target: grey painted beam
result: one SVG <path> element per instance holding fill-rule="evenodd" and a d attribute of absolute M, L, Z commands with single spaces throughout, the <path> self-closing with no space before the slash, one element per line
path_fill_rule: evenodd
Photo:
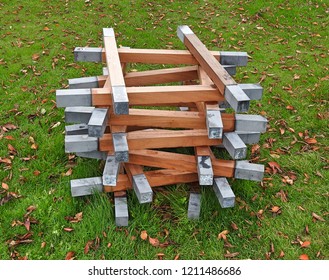
<path fill-rule="evenodd" d="M 236 65 L 222 65 L 224 68 L 229 74 L 229 75 L 233 76 L 236 75 Z"/>
<path fill-rule="evenodd" d="M 116 226 L 128 226 L 128 221 L 129 217 L 128 210 L 127 197 L 114 197 L 115 214 L 115 218 Z"/>
<path fill-rule="evenodd" d="M 86 47 L 87 48 L 81 47 L 76 47 L 74 50 L 74 57 L 75 61 L 80 62 L 102 62 L 102 48 L 98 48 Z"/>
<path fill-rule="evenodd" d="M 206 112 L 206 123 L 208 134 L 208 138 L 211 139 L 222 139 L 223 129 L 223 124 L 221 116 L 221 113 L 218 107 L 218 110 L 207 109 Z"/>
<path fill-rule="evenodd" d="M 86 152 L 97 151 L 98 149 L 98 138 L 94 137 L 90 137 L 87 135 L 66 135 L 65 138 L 65 152 L 67 153 L 82 152 Z"/>
<path fill-rule="evenodd" d="M 109 72 L 107 67 L 103 67 L 102 70 L 103 75 L 109 75 Z"/>
<path fill-rule="evenodd" d="M 153 192 L 151 187 L 145 175 L 143 174 L 132 175 L 133 187 L 134 191 L 137 197 L 140 204 L 147 203 L 151 203 L 153 198 Z"/>
<path fill-rule="evenodd" d="M 213 178 L 214 174 L 213 172 L 211 160 L 209 156 L 197 156 L 197 166 L 199 182 L 200 185 L 206 185 L 208 186 L 213 184 Z"/>
<path fill-rule="evenodd" d="M 224 96 L 226 100 L 234 110 L 234 111 L 238 113 L 243 112 L 247 112 L 249 109 L 250 103 L 250 99 L 241 88 L 237 85 L 228 85 L 227 87 L 226 85 Z"/>
<path fill-rule="evenodd" d="M 239 131 L 235 131 L 239 136 L 244 143 L 247 144 L 254 144 L 259 143 L 260 139 L 261 132 L 249 132 Z"/>
<path fill-rule="evenodd" d="M 189 197 L 188 210 L 188 214 L 187 212 L 188 219 L 199 219 L 201 207 L 201 195 L 202 194 L 198 193 L 191 192 Z"/>
<path fill-rule="evenodd" d="M 112 135 L 114 151 L 115 153 L 115 157 L 116 161 L 121 162 L 128 162 L 129 160 L 129 151 L 126 133 L 113 133 Z"/>
<path fill-rule="evenodd" d="M 68 135 L 81 135 L 88 134 L 88 126 L 89 125 L 81 123 L 83 124 L 77 124 L 69 125 L 65 126 L 65 134 Z"/>
<path fill-rule="evenodd" d="M 92 99 L 91 90 L 89 89 L 63 89 L 61 90 L 56 90 L 56 105 L 58 108 L 65 107 L 86 106 L 91 106 L 92 104 Z"/>
<path fill-rule="evenodd" d="M 89 151 L 91 152 L 76 152 L 76 155 L 83 158 L 97 159 L 102 160 L 106 160 L 107 156 L 107 152 L 93 151 Z"/>
<path fill-rule="evenodd" d="M 103 190 L 103 186 L 101 177 L 91 177 L 93 178 L 88 178 L 71 180 L 70 183 L 71 189 L 71 193 L 72 197 L 75 197 L 89 195 L 93 194 L 96 191 L 102 192 Z"/>
<path fill-rule="evenodd" d="M 120 163 L 116 161 L 114 156 L 108 155 L 105 162 L 105 167 L 104 167 L 102 179 L 103 179 L 103 185 L 110 186 L 116 186 L 118 176 L 120 167 Z"/>
<path fill-rule="evenodd" d="M 86 77 L 70 79 L 68 80 L 69 84 L 69 89 L 74 89 L 93 88 L 98 88 L 99 86 L 98 79 L 95 75 L 94 77 Z"/>
<path fill-rule="evenodd" d="M 95 108 L 93 111 L 88 123 L 88 135 L 92 137 L 98 137 L 98 138 L 102 137 L 104 133 L 107 126 L 108 118 L 108 109 L 100 108 Z"/>
<path fill-rule="evenodd" d="M 76 123 L 78 124 L 83 123 L 87 124 L 88 123 L 93 111 L 96 108 L 94 107 L 87 107 L 81 106 L 83 107 L 66 107 L 65 110 L 65 122 L 68 123 Z"/>
<path fill-rule="evenodd" d="M 236 114 L 235 117 L 235 130 L 237 131 L 241 131 L 250 132 L 248 131 L 255 132 L 266 132 L 267 124 L 267 119 L 260 115 L 240 114 Z"/>
<path fill-rule="evenodd" d="M 224 133 L 223 140 L 223 145 L 233 159 L 243 159 L 246 157 L 247 149 L 246 145 L 244 143 L 236 132 L 226 132 L 228 133 Z"/>
<path fill-rule="evenodd" d="M 235 196 L 226 178 L 224 177 L 218 177 L 220 178 L 215 178 L 214 181 L 213 188 L 215 193 L 222 208 L 227 208 L 234 207 L 235 201 Z"/>
<path fill-rule="evenodd" d="M 220 51 L 220 64 L 225 65 L 231 65 L 242 66 L 246 66 L 248 62 L 248 54 L 245 52 L 226 51 Z"/>
<path fill-rule="evenodd" d="M 239 86 L 246 94 L 251 100 L 260 100 L 262 97 L 263 92 L 263 88 L 258 84 L 239 84 Z"/>
<path fill-rule="evenodd" d="M 242 179 L 256 181 L 262 181 L 264 174 L 264 165 L 258 164 L 249 163 L 248 161 L 236 161 L 235 172 L 234 177 L 238 179 Z"/>
<path fill-rule="evenodd" d="M 118 86 L 112 86 L 112 94 L 114 113 L 118 115 L 125 114 L 129 114 L 129 103 L 128 96 L 125 85 L 122 85 Z"/>

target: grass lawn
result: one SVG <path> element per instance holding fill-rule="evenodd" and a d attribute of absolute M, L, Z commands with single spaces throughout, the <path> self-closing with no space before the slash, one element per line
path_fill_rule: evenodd
<path fill-rule="evenodd" d="M 3 0 L 0 4 L 1 25 L 0 36 L 0 182 L 0 259 L 60 260 L 70 258 L 81 260 L 102 259 L 158 259 L 163 252 L 163 259 L 183 259 L 187 260 L 210 259 L 275 259 L 294 260 L 306 258 L 317 260 L 329 260 L 329 150 L 328 146 L 329 90 L 329 1 L 260 1 L 215 0 L 201 1 L 125 1 L 75 1 L 23 1 Z M 55 90 L 67 87 L 68 79 L 100 75 L 103 65 L 94 63 L 75 63 L 73 53 L 75 47 L 102 47 L 102 27 L 114 27 L 118 45 L 140 48 L 186 49 L 176 35 L 177 25 L 189 25 L 209 50 L 242 51 L 248 52 L 250 60 L 247 66 L 239 68 L 234 79 L 240 83 L 260 83 L 264 89 L 263 100 L 251 102 L 250 114 L 263 114 L 269 121 L 268 131 L 261 136 L 260 144 L 248 147 L 248 158 L 265 165 L 267 174 L 261 183 L 231 179 L 231 184 L 236 197 L 236 207 L 229 209 L 221 209 L 211 189 L 203 188 L 201 216 L 198 221 L 187 220 L 188 190 L 186 184 L 155 189 L 153 204 L 140 205 L 133 192 L 128 192 L 130 220 L 128 228 L 116 228 L 114 221 L 113 196 L 104 193 L 82 198 L 71 198 L 69 183 L 71 179 L 101 176 L 104 162 L 76 157 L 64 153 L 64 110 L 55 106 Z M 152 238 L 143 240 L 140 235 L 144 231 Z M 151 240 L 159 240 L 159 246 L 153 246 Z"/>

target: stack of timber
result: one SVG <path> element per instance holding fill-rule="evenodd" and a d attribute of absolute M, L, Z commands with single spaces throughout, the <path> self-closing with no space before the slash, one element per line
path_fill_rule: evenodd
<path fill-rule="evenodd" d="M 181 184 L 192 184 L 187 212 L 190 219 L 196 219 L 200 216 L 201 202 L 200 186 L 211 186 L 222 208 L 234 207 L 235 197 L 227 178 L 261 181 L 264 173 L 264 165 L 250 163 L 245 159 L 247 155 L 247 145 L 257 143 L 260 138 L 260 134 L 266 131 L 267 121 L 263 116 L 246 114 L 251 100 L 261 99 L 263 88 L 257 84 L 238 84 L 232 79 L 237 67 L 247 65 L 248 54 L 243 52 L 209 51 L 188 26 L 178 26 L 177 34 L 187 50 L 136 49 L 117 46 L 114 30 L 110 28 L 103 28 L 103 48 L 78 47 L 74 51 L 76 61 L 99 62 L 105 64 L 102 76 L 69 79 L 69 88 L 56 91 L 57 107 L 65 107 L 65 120 L 67 124 L 65 131 L 65 153 L 74 153 L 81 157 L 101 159 L 105 161 L 103 176 L 71 180 L 71 193 L 73 197 L 91 195 L 96 191 L 113 193 L 114 201 L 116 226 L 128 226 L 127 191 L 132 188 L 140 203 L 151 203 L 153 198 L 153 187 Z M 170 65 L 166 69 L 126 72 L 126 66 L 131 63 Z M 213 150 L 219 148 L 226 149 L 232 160 L 217 159 Z M 195 154 L 182 154 L 177 151 L 181 147 L 191 147 Z M 230 108 L 231 113 L 226 113 L 225 108 Z"/>

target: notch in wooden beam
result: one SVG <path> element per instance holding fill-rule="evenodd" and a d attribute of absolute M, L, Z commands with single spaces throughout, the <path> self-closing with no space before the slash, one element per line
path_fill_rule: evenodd
<path fill-rule="evenodd" d="M 263 88 L 258 84 L 239 84 L 239 86 L 245 93 L 250 99 L 251 100 L 260 100 L 262 97 L 263 92 Z"/>
<path fill-rule="evenodd" d="M 223 140 L 223 145 L 233 159 L 244 159 L 246 156 L 247 152 L 247 148 L 245 144 L 236 132 L 227 132 L 229 133 L 224 133 Z"/>
<path fill-rule="evenodd" d="M 218 104 L 214 105 L 206 104 L 206 122 L 208 134 L 209 139 L 222 139 L 223 129 L 223 124 L 220 110 Z"/>
<path fill-rule="evenodd" d="M 222 178 L 214 178 L 214 181 L 213 188 L 219 202 L 222 208 L 227 208 L 234 207 L 235 201 L 235 196 L 226 178 L 224 177 L 220 177 Z"/>
<path fill-rule="evenodd" d="M 93 111 L 88 123 L 88 135 L 92 137 L 102 137 L 104 133 L 107 126 L 108 118 L 108 109 L 100 108 L 95 108 Z"/>
<path fill-rule="evenodd" d="M 65 134 L 68 135 L 83 135 L 88 134 L 88 125 L 86 124 L 80 123 L 82 124 L 77 124 L 69 125 L 65 126 Z"/>
<path fill-rule="evenodd" d="M 93 111 L 96 108 L 94 107 L 90 107 L 81 106 L 77 107 L 66 107 L 65 110 L 64 115 L 65 113 L 65 122 L 68 123 L 78 123 L 78 124 L 82 123 L 86 124 L 88 123 Z"/>
<path fill-rule="evenodd" d="M 248 62 L 248 54 L 245 52 L 224 51 L 220 51 L 220 64 L 225 65 L 231 65 L 242 66 L 246 66 Z"/>
<path fill-rule="evenodd" d="M 112 133 L 113 147 L 116 161 L 121 162 L 128 162 L 129 160 L 129 150 L 128 146 L 127 137 L 126 133 Z"/>
<path fill-rule="evenodd" d="M 264 165 L 258 164 L 249 163 L 248 161 L 236 161 L 234 178 L 241 179 L 256 181 L 262 181 L 264 174 Z"/>
<path fill-rule="evenodd" d="M 118 176 L 120 168 L 120 163 L 115 160 L 115 156 L 109 155 L 108 155 L 106 159 L 104 168 L 103 173 L 102 179 L 103 181 L 103 185 L 112 186 L 116 186 Z"/>
<path fill-rule="evenodd" d="M 63 107 L 84 106 L 90 106 L 92 105 L 92 101 L 91 90 L 89 89 L 62 89 L 60 90 L 56 90 L 56 105 L 58 108 Z"/>
<path fill-rule="evenodd" d="M 70 183 L 71 189 L 71 193 L 72 197 L 77 197 L 81 196 L 90 195 L 94 193 L 96 191 L 102 192 L 103 190 L 103 186 L 101 177 L 91 177 L 93 178 L 88 178 L 71 180 Z"/>

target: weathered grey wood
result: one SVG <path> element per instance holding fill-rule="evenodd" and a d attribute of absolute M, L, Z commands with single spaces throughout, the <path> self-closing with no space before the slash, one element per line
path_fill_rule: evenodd
<path fill-rule="evenodd" d="M 118 115 L 125 114 L 129 114 L 129 103 L 128 96 L 125 85 L 121 85 L 119 86 L 112 86 L 112 96 L 114 107 L 113 105 L 114 111 L 114 113 Z"/>
<path fill-rule="evenodd" d="M 225 65 L 231 65 L 242 66 L 246 66 L 248 62 L 248 54 L 245 52 L 224 51 L 220 51 L 220 64 Z"/>
<path fill-rule="evenodd" d="M 98 149 L 98 138 L 94 137 L 90 137 L 87 135 L 66 135 L 65 138 L 65 152 L 67 153 L 82 152 L 86 152 L 97 151 Z"/>
<path fill-rule="evenodd" d="M 91 177 L 93 178 L 88 178 L 71 180 L 70 183 L 71 189 L 71 193 L 72 197 L 77 197 L 81 196 L 90 195 L 97 191 L 102 193 L 103 189 L 103 186 L 101 177 Z"/>
<path fill-rule="evenodd" d="M 235 201 L 235 196 L 226 178 L 224 177 L 220 177 L 218 178 L 214 178 L 214 182 L 213 187 L 215 193 L 222 208 L 227 208 L 234 207 Z"/>
<path fill-rule="evenodd" d="M 223 134 L 223 145 L 233 159 L 244 159 L 246 156 L 247 152 L 247 148 L 245 144 L 236 132 L 228 132 Z"/>
<path fill-rule="evenodd" d="M 188 215 L 187 213 L 188 219 L 199 219 L 201 207 L 201 195 L 202 194 L 198 193 L 191 192 L 189 197 L 188 210 Z"/>
<path fill-rule="evenodd" d="M 224 68 L 229 74 L 229 75 L 233 76 L 236 75 L 236 65 L 222 65 Z"/>
<path fill-rule="evenodd" d="M 88 135 L 92 137 L 98 137 L 98 138 L 102 137 L 104 133 L 107 126 L 108 118 L 108 109 L 100 108 L 95 108 L 93 111 L 88 123 Z"/>
<path fill-rule="evenodd" d="M 58 108 L 65 107 L 86 106 L 91 106 L 92 104 L 92 99 L 91 90 L 89 89 L 62 89 L 60 90 L 56 90 L 56 105 Z"/>
<path fill-rule="evenodd" d="M 260 100 L 262 97 L 263 92 L 263 88 L 258 84 L 239 84 L 239 86 L 246 94 L 250 99 L 251 100 Z"/>
<path fill-rule="evenodd" d="M 88 126 L 89 125 L 81 123 L 83 124 L 77 124 L 69 125 L 65 126 L 65 134 L 68 135 L 81 135 L 88 134 Z"/>
<path fill-rule="evenodd" d="M 74 57 L 75 61 L 80 62 L 102 62 L 102 48 L 85 47 L 76 47 L 74 50 Z"/>
<path fill-rule="evenodd" d="M 245 112 L 249 111 L 250 99 L 241 88 L 237 85 L 230 85 L 226 86 L 224 95 L 226 100 L 234 110 L 236 113 Z"/>
<path fill-rule="evenodd" d="M 107 152 L 93 151 L 89 152 L 76 152 L 76 155 L 80 157 L 93 159 L 106 160 L 107 156 Z"/>
<path fill-rule="evenodd" d="M 151 187 L 145 175 L 143 174 L 138 174 L 133 176 L 132 175 L 133 187 L 134 191 L 137 197 L 140 204 L 149 203 L 151 203 L 153 198 L 153 192 Z"/>
<path fill-rule="evenodd" d="M 197 166 L 199 182 L 200 185 L 208 185 L 208 186 L 213 184 L 213 177 L 214 175 L 211 161 L 210 156 L 197 156 Z"/>
<path fill-rule="evenodd" d="M 247 144 L 254 144 L 259 143 L 260 139 L 261 132 L 249 132 L 239 131 L 235 131 L 239 136 L 244 143 Z"/>
<path fill-rule="evenodd" d="M 120 168 L 120 163 L 115 160 L 115 156 L 109 155 L 108 155 L 105 162 L 105 166 L 103 172 L 103 178 L 102 176 L 103 181 L 103 185 L 110 186 L 116 186 L 117 182 L 117 180 Z"/>
<path fill-rule="evenodd" d="M 68 80 L 69 84 L 69 89 L 76 89 L 93 88 L 97 88 L 99 87 L 98 78 L 94 76 L 95 77 L 86 77 L 70 79 Z"/>
<path fill-rule="evenodd" d="M 267 124 L 267 119 L 264 117 L 260 115 L 240 114 L 236 114 L 235 117 L 235 129 L 236 131 L 255 132 L 266 132 Z"/>
<path fill-rule="evenodd" d="M 65 122 L 68 123 L 76 123 L 78 124 L 83 123 L 87 124 L 88 123 L 93 111 L 96 108 L 94 107 L 87 107 L 81 106 L 83 107 L 66 107 L 65 110 Z"/>
<path fill-rule="evenodd" d="M 129 151 L 126 133 L 112 133 L 113 144 L 115 155 L 115 157 L 116 161 L 121 162 L 128 162 L 129 160 Z"/>
<path fill-rule="evenodd" d="M 128 210 L 127 198 L 125 197 L 114 197 L 115 213 L 115 218 L 116 226 L 128 226 L 128 221 L 129 217 Z"/>
<path fill-rule="evenodd" d="M 208 134 L 208 138 L 211 139 L 222 139 L 223 129 L 223 124 L 221 116 L 221 113 L 218 107 L 218 110 L 206 110 L 206 123 Z"/>
<path fill-rule="evenodd" d="M 249 163 L 248 161 L 236 161 L 235 172 L 234 178 L 241 179 L 256 181 L 262 181 L 264 174 L 264 165 L 258 164 Z"/>

